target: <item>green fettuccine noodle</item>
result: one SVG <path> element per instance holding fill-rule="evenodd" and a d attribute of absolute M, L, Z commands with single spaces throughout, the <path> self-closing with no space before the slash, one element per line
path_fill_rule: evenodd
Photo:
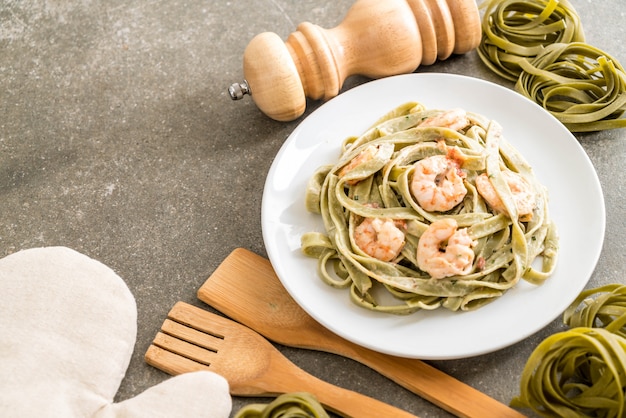
<path fill-rule="evenodd" d="M 563 320 L 572 329 L 549 336 L 533 351 L 523 371 L 520 386 L 520 395 L 511 402 L 512 407 L 529 408 L 545 417 L 626 417 L 626 284 L 611 284 L 581 292 L 564 313 Z"/>
<path fill-rule="evenodd" d="M 532 169 L 518 151 L 507 142 L 498 123 L 480 115 L 468 112 L 469 126 L 457 131 L 445 127 L 419 126 L 426 119 L 445 114 L 445 110 L 429 109 L 418 103 L 409 103 L 398 107 L 385 115 L 361 135 L 347 138 L 343 143 L 337 164 L 320 167 L 310 179 L 306 193 L 306 206 L 310 212 L 321 215 L 324 231 L 312 231 L 301 235 L 301 248 L 304 254 L 317 259 L 318 274 L 325 283 L 336 288 L 348 288 L 351 301 L 367 309 L 398 314 L 407 314 L 422 309 L 432 310 L 442 307 L 453 311 L 476 309 L 499 297 L 522 280 L 535 284 L 542 284 L 554 271 L 558 252 L 558 235 L 548 213 L 547 192 L 535 177 Z M 452 218 L 460 229 L 465 229 L 473 242 L 474 257 L 468 272 L 436 279 L 418 267 L 417 250 L 419 239 L 432 222 Z M 468 192 L 459 204 L 445 212 L 427 211 L 418 204 L 410 189 L 415 163 L 430 156 L 447 155 L 450 151 L 462 162 L 463 184 Z M 402 222 L 405 240 L 399 256 L 390 261 L 382 261 L 369 255 L 361 249 L 355 240 L 355 229 L 366 218 L 377 218 Z M 518 215 L 513 193 L 502 173 L 506 171 L 513 171 L 523 178 L 532 190 L 534 208 L 530 219 L 523 219 Z M 495 212 L 478 192 L 475 183 L 476 178 L 483 173 L 488 175 L 505 209 Z M 358 159 L 373 146 L 377 152 L 344 173 L 343 168 Z"/>
<path fill-rule="evenodd" d="M 514 407 L 531 409 L 544 417 L 566 418 L 593 417 L 609 417 L 620 418 L 625 416 L 626 360 L 626 339 L 601 328 L 579 327 L 555 334 L 545 339 L 531 354 L 522 374 L 520 395 L 510 403 Z"/>
<path fill-rule="evenodd" d="M 626 118 L 622 117 L 626 111 L 626 71 L 616 59 L 603 51 L 584 43 L 575 42 L 570 44 L 559 43 L 547 46 L 534 60 L 520 60 L 520 66 L 523 70 L 516 84 L 516 90 L 539 104 L 558 119 L 572 132 L 596 131 L 626 127 Z"/>
<path fill-rule="evenodd" d="M 324 409 L 315 396 L 306 392 L 296 392 L 280 395 L 270 403 L 266 404 L 251 404 L 244 407 L 235 414 L 234 418 L 329 418 L 328 414 Z"/>
<path fill-rule="evenodd" d="M 568 0 L 486 0 L 481 6 L 484 10 L 481 42 L 477 50 L 479 57 L 488 68 L 505 79 L 516 82 L 515 90 L 537 103 L 557 118 L 572 132 L 588 132 L 626 127 L 626 118 L 622 117 L 626 110 L 626 73 L 618 61 L 605 52 L 585 43 L 585 38 L 579 16 Z"/>
<path fill-rule="evenodd" d="M 610 284 L 603 286 L 583 291 L 564 313 L 564 323 L 572 328 L 579 327 L 585 327 L 604 328 L 626 339 L 626 285 L 620 284 Z"/>
<path fill-rule="evenodd" d="M 524 59 L 531 59 L 539 55 L 545 46 L 555 43 L 584 42 L 585 38 L 578 14 L 567 0 L 486 0 L 480 7 L 485 9 L 482 22 L 482 29 L 483 35 L 477 51 L 480 58 L 494 73 L 514 82 L 522 72 L 520 64 Z"/>
<path fill-rule="evenodd" d="M 477 51 L 482 61 L 495 73 L 508 80 L 515 81 L 523 71 L 520 64 L 526 59 L 531 59 L 539 55 L 545 46 L 556 43 L 584 42 L 585 38 L 578 14 L 568 0 L 487 0 L 480 5 L 484 10 L 482 22 L 482 39 Z"/>

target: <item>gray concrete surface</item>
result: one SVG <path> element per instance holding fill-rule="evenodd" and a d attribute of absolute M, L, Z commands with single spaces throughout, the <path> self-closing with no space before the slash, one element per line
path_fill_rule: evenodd
<path fill-rule="evenodd" d="M 242 78 L 241 59 L 244 48 L 255 34 L 272 30 L 284 39 L 303 20 L 329 28 L 341 22 L 352 0 L 324 1 L 246 0 L 216 1 L 112 0 L 108 1 L 0 0 L 0 257 L 31 247 L 59 245 L 69 246 L 110 266 L 126 281 L 137 300 L 139 331 L 133 358 L 116 399 L 124 400 L 169 377 L 144 363 L 143 355 L 171 306 L 180 300 L 208 308 L 195 299 L 196 290 L 235 247 L 244 247 L 265 256 L 260 220 L 260 208 L 265 178 L 273 158 L 298 121 L 280 124 L 262 115 L 250 100 L 231 102 L 226 87 Z M 626 129 L 576 135 L 597 170 L 605 195 L 607 226 L 603 252 L 588 286 L 626 281 L 624 261 L 626 250 L 624 157 L 626 150 Z M 280 347 L 297 365 L 328 381 L 381 399 L 424 417 L 442 417 L 448 414 L 357 363 L 330 355 Z M 518 377 L 529 354 L 543 338 L 562 328 L 558 320 L 528 339 L 494 353 L 464 360 L 431 362 L 437 367 L 506 404 L 518 393 Z M 623 0 L 571 0 L 581 15 L 588 42 L 609 52 L 626 65 L 626 30 Z M 511 86 L 486 70 L 474 52 L 417 70 L 465 74 Z M 344 90 L 368 81 L 362 77 L 353 77 L 344 85 Z M 252 400 L 234 398 L 234 411 Z M 309 103 L 307 115 L 321 104 Z"/>

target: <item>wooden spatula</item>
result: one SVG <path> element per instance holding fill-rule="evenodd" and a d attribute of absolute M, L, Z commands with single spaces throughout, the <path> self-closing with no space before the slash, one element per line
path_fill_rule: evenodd
<path fill-rule="evenodd" d="M 288 346 L 329 352 L 350 358 L 370 367 L 427 400 L 459 417 L 482 418 L 493 418 L 524 417 L 520 413 L 429 365 L 419 360 L 402 358 L 379 353 L 362 347 L 348 341 L 327 330 L 300 308 L 283 287 L 268 260 L 248 250 L 237 248 L 227 257 L 198 291 L 198 298 L 237 321 L 248 326 L 272 341 Z"/>
<path fill-rule="evenodd" d="M 173 374 L 202 370 L 210 370 L 225 377 L 229 384 L 231 394 L 242 396 L 269 396 L 277 394 L 303 391 L 313 393 L 324 406 L 344 417 L 365 418 L 396 417 L 403 418 L 415 418 L 414 415 L 364 395 L 341 388 L 321 380 L 303 371 L 285 357 L 269 342 L 256 332 L 234 321 L 179 301 L 172 309 L 145 355 L 147 363 L 168 373 Z"/>

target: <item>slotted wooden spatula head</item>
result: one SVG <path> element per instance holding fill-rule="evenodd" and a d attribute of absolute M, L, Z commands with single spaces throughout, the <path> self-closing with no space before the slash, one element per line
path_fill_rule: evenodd
<path fill-rule="evenodd" d="M 184 303 L 177 303 L 169 313 L 146 355 L 146 362 L 172 375 L 199 370 L 210 370 L 225 377 L 229 382 L 231 394 L 240 395 L 257 395 L 262 396 L 280 392 L 280 390 L 270 390 L 262 381 L 267 372 L 267 367 L 270 363 L 274 348 L 270 343 L 258 334 L 239 324 L 227 319 Z"/>

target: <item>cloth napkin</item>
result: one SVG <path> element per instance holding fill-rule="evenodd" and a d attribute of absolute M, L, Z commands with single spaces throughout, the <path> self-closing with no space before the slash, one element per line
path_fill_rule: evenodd
<path fill-rule="evenodd" d="M 187 417 L 228 418 L 232 407 L 227 381 L 219 375 L 209 372 L 189 373 L 170 378 L 135 397 L 119 403 L 112 402 L 126 371 L 136 341 L 137 313 L 135 299 L 123 280 L 107 266 L 73 250 L 63 247 L 47 247 L 19 251 L 0 260 L 0 417 L 87 417 L 102 418 L 125 417 Z"/>

